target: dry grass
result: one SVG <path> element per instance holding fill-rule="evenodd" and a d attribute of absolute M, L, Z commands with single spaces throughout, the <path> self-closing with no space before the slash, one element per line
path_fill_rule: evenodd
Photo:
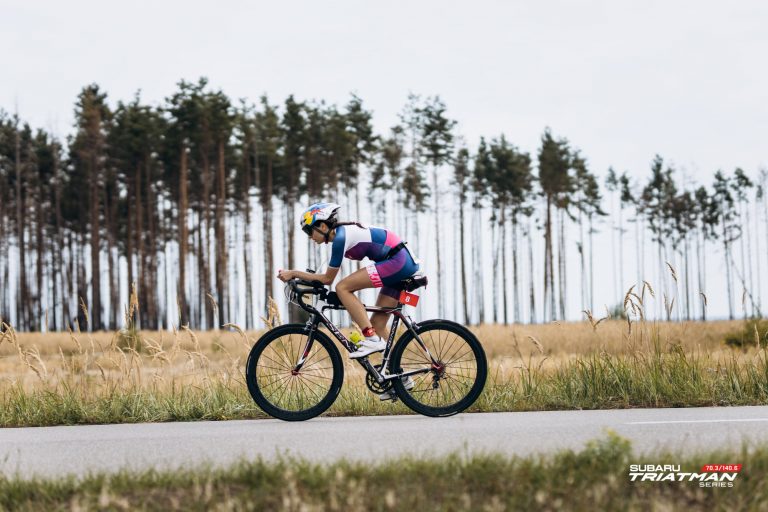
<path fill-rule="evenodd" d="M 472 328 L 486 349 L 491 379 L 475 410 L 519 410 L 524 409 L 703 404 L 708 403 L 761 403 L 768 395 L 768 365 L 765 345 L 760 346 L 760 333 L 748 333 L 757 346 L 735 349 L 723 344 L 726 335 L 743 330 L 742 322 L 652 322 L 645 319 L 645 303 L 657 297 L 651 285 L 645 281 L 639 291 L 630 287 L 623 302 L 627 320 L 597 318 L 587 309 L 581 322 L 558 322 L 536 325 L 483 325 Z M 132 421 L 165 421 L 177 419 L 216 419 L 263 416 L 248 395 L 243 370 L 250 348 L 265 331 L 247 331 L 229 323 L 220 331 L 194 332 L 185 327 L 171 332 L 136 331 L 131 321 L 139 304 L 133 299 L 126 310 L 126 329 L 113 333 L 16 333 L 8 324 L 0 335 L 0 425 L 28 425 Z M 364 373 L 357 363 L 345 358 L 345 387 L 329 414 L 387 414 L 408 412 L 402 405 L 381 404 L 364 386 Z M 691 368 L 702 375 L 701 383 L 679 395 L 676 390 L 690 378 Z M 282 323 L 273 302 L 262 322 L 269 327 Z M 574 393 L 573 382 L 581 380 L 579 389 L 593 389 L 606 397 L 603 402 L 584 393 Z M 734 380 L 742 379 L 747 385 L 732 389 Z M 655 378 L 654 389 L 640 389 Z M 623 393 L 612 393 L 613 387 L 623 388 Z M 584 368 L 593 368 L 593 374 L 586 374 Z M 664 294 L 665 305 L 673 307 Z"/>
<path fill-rule="evenodd" d="M 27 390 L 43 388 L 60 382 L 147 387 L 155 387 L 158 382 L 173 385 L 203 385 L 210 380 L 241 381 L 245 361 L 252 346 L 265 330 L 247 331 L 229 323 L 226 330 L 197 332 L 184 328 L 175 332 L 143 331 L 131 336 L 124 332 L 108 333 L 16 333 L 11 329 L 3 335 L 0 345 L 0 383 L 18 385 Z M 637 328 L 632 335 L 628 334 L 626 321 L 604 320 L 595 329 L 588 319 L 582 322 L 555 323 L 534 325 L 483 325 L 471 328 L 482 342 L 492 366 L 497 364 L 545 361 L 545 369 L 590 354 L 628 355 L 638 350 L 648 350 L 654 337 L 667 347 L 679 346 L 685 353 L 703 353 L 715 358 L 736 356 L 749 359 L 753 350 L 735 351 L 722 343 L 726 335 L 740 329 L 741 321 L 662 323 L 648 324 L 643 334 Z M 348 361 L 347 371 L 363 379 L 358 366 Z"/>

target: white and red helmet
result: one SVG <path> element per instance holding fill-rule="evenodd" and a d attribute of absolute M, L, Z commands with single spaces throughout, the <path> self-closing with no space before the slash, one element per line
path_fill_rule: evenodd
<path fill-rule="evenodd" d="M 331 227 L 335 226 L 337 211 L 342 207 L 334 203 L 315 203 L 310 206 L 301 214 L 299 223 L 301 228 L 307 235 L 311 235 L 312 230 L 317 223 L 324 222 Z"/>

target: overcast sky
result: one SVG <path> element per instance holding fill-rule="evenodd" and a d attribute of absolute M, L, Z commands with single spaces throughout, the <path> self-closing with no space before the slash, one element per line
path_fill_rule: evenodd
<path fill-rule="evenodd" d="M 708 182 L 714 169 L 741 166 L 751 172 L 766 164 L 768 121 L 768 2 L 656 1 L 397 1 L 379 2 L 339 1 L 228 2 L 164 1 L 103 2 L 76 0 L 49 2 L 0 0 L 0 107 L 12 112 L 17 104 L 21 118 L 64 135 L 71 130 L 74 99 L 83 85 L 96 81 L 113 101 L 130 99 L 139 88 L 146 102 L 159 103 L 173 92 L 177 81 L 205 76 L 231 96 L 256 101 L 263 92 L 278 103 L 291 93 L 302 99 L 315 98 L 341 104 L 355 91 L 374 112 L 376 127 L 382 132 L 395 123 L 409 91 L 442 97 L 472 148 L 481 135 L 494 136 L 503 133 L 522 149 L 534 153 L 545 125 L 583 150 L 595 172 L 603 173 L 609 165 L 644 176 L 655 152 L 672 160 L 691 177 Z"/>
<path fill-rule="evenodd" d="M 591 170 L 603 175 L 609 164 L 646 181 L 650 161 L 657 152 L 683 172 L 688 182 L 709 183 L 715 170 L 741 166 L 753 177 L 768 161 L 768 1 L 463 1 L 251 1 L 207 2 L 170 0 L 125 2 L 72 0 L 53 2 L 0 0 L 0 108 L 19 112 L 22 119 L 63 136 L 71 132 L 74 100 L 83 86 L 95 81 L 107 92 L 113 105 L 119 100 L 129 101 L 140 88 L 144 101 L 158 105 L 175 91 L 178 80 L 205 77 L 232 97 L 256 102 L 263 93 L 280 103 L 289 95 L 343 104 L 354 91 L 373 112 L 377 132 L 382 133 L 395 123 L 409 92 L 442 96 L 462 135 L 474 150 L 481 134 L 491 138 L 504 133 L 517 147 L 535 154 L 544 127 L 568 139 L 588 157 Z M 725 315 L 724 281 L 709 289 L 714 314 Z M 598 304 L 611 301 L 609 272 L 597 272 Z M 723 273 L 722 254 L 707 260 L 715 279 Z M 610 252 L 597 252 L 596 269 L 608 268 Z M 570 251 L 570 266 L 577 265 L 575 250 Z M 605 233 L 597 243 L 608 248 Z"/>

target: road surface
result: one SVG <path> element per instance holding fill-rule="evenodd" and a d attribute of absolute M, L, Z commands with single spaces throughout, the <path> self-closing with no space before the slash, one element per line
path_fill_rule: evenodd
<path fill-rule="evenodd" d="M 74 426 L 0 429 L 0 469 L 7 476 L 59 476 L 70 474 L 81 476 L 91 472 L 127 470 L 188 468 L 203 464 L 226 466 L 242 458 L 251 459 L 260 456 L 268 460 L 286 453 L 315 461 L 330 461 L 342 458 L 371 460 L 407 454 L 422 456 L 450 453 L 497 452 L 522 455 L 553 452 L 564 448 L 581 449 L 588 440 L 603 437 L 607 428 L 631 440 L 636 454 L 667 448 L 689 452 L 724 447 L 740 448 L 742 443 L 768 443 L 768 406 L 703 408 L 528 412 L 467 414 L 441 419 L 413 416 L 317 418 L 306 422 L 292 423 L 275 420 L 263 420 Z"/>

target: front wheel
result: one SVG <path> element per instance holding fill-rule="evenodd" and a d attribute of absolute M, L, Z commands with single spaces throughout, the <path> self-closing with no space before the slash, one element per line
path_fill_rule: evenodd
<path fill-rule="evenodd" d="M 485 353 L 479 341 L 473 333 L 460 324 L 444 320 L 430 320 L 419 324 L 416 331 L 422 343 L 408 330 L 400 337 L 392 353 L 391 367 L 393 374 L 421 370 L 426 371 L 411 376 L 412 382 L 394 379 L 393 384 L 398 396 L 404 404 L 416 412 L 427 416 L 440 417 L 457 414 L 473 404 L 482 391 L 487 378 L 487 362 Z"/>
<path fill-rule="evenodd" d="M 285 421 L 300 421 L 312 418 L 322 413 L 332 405 L 340 392 L 343 380 L 343 364 L 338 351 L 328 336 L 321 332 L 315 331 L 312 345 L 305 357 L 303 367 L 296 371 L 297 362 L 307 348 L 308 332 L 304 324 L 288 324 L 273 329 L 264 334 L 251 349 L 246 365 L 246 380 L 250 394 L 258 406 L 271 416 Z"/>

